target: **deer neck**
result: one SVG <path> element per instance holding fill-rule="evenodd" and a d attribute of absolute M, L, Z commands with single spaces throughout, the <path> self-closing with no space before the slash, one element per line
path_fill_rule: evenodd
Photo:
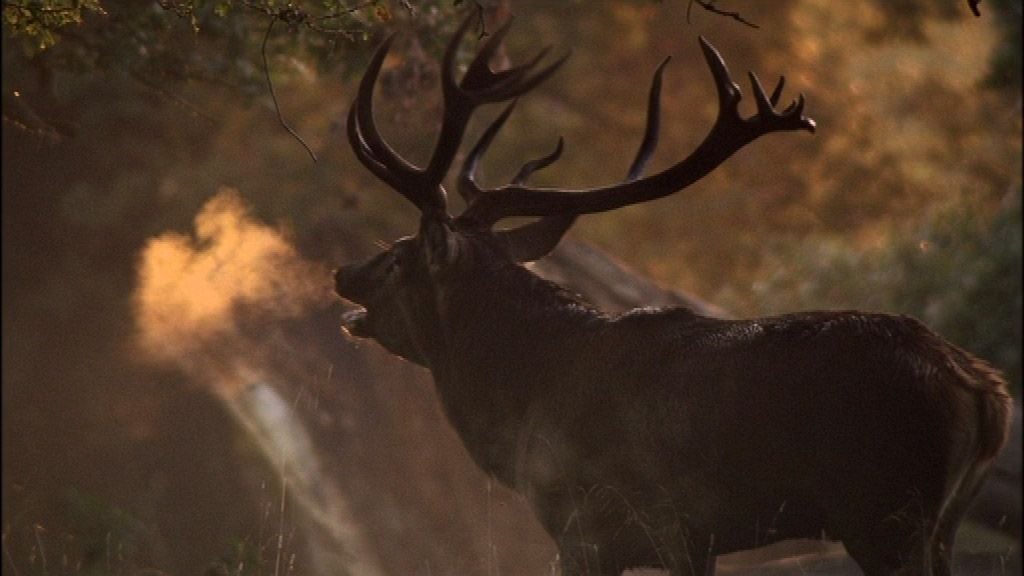
<path fill-rule="evenodd" d="M 447 416 L 462 438 L 468 450 L 480 466 L 503 481 L 511 482 L 517 443 L 526 425 L 531 404 L 537 395 L 561 383 L 566 366 L 593 337 L 605 318 L 601 313 L 577 300 L 556 285 L 540 278 L 518 265 L 510 264 L 475 274 L 472 282 L 458 282 L 439 297 L 442 346 L 430 365 L 439 395 Z"/>

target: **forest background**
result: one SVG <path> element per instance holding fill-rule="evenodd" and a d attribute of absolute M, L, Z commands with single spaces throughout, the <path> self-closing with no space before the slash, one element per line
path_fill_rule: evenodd
<path fill-rule="evenodd" d="M 445 1 L 312 2 L 236 1 L 5 0 L 3 38 L 3 536 L 5 568 L 45 574 L 66 558 L 69 573 L 137 573 L 141 566 L 181 575 L 251 557 L 250 568 L 268 573 L 274 538 L 288 533 L 268 517 L 268 504 L 278 505 L 276 475 L 204 380 L 182 364 L 204 343 L 195 324 L 204 312 L 238 304 L 201 278 L 190 287 L 172 282 L 193 272 L 202 253 L 246 264 L 245 240 L 285 258 L 277 273 L 302 278 L 301 286 L 269 282 L 274 317 L 336 319 L 341 305 L 330 298 L 316 275 L 415 230 L 417 213 L 355 163 L 343 136 L 348 103 L 373 46 L 390 31 L 402 32 L 385 65 L 377 115 L 389 140 L 417 161 L 427 156 L 440 109 L 435 59 L 461 16 L 477 4 Z M 666 54 L 674 57 L 665 77 L 662 136 L 653 170 L 679 158 L 700 142 L 718 106 L 695 37 L 703 33 L 719 48 L 736 74 L 755 69 L 765 80 L 786 73 L 788 94 L 803 91 L 818 134 L 788 134 L 750 146 L 692 189 L 660 201 L 581 219 L 569 236 L 594 244 L 660 284 L 698 296 L 740 317 L 814 308 L 853 308 L 910 314 L 1002 369 L 1019 397 L 1021 376 L 1021 5 L 1019 0 L 986 0 L 979 19 L 956 0 L 788 0 L 712 4 L 740 12 L 752 26 L 683 1 L 507 1 L 482 4 L 517 17 L 505 51 L 519 62 L 543 44 L 574 53 L 556 76 L 522 101 L 484 163 L 485 182 L 505 182 L 524 161 L 549 151 L 561 135 L 568 145 L 561 161 L 535 177 L 538 184 L 588 186 L 621 179 L 643 130 L 646 89 L 653 70 Z M 302 395 L 325 394 L 331 377 L 309 374 Z M 267 270 L 262 270 L 248 301 L 265 301 Z M 153 336 L 146 323 L 153 313 L 174 330 Z M 345 346 L 336 330 L 314 346 Z M 183 305 L 152 313 L 149 298 Z M 488 110 L 471 128 L 477 133 L 493 112 Z M 302 139 L 288 134 L 278 113 Z"/>

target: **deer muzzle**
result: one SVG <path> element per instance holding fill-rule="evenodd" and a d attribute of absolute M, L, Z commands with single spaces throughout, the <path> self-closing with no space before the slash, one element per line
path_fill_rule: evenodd
<path fill-rule="evenodd" d="M 367 327 L 368 314 L 365 308 L 361 307 L 344 312 L 341 317 L 341 328 L 347 333 L 352 336 L 364 338 L 370 337 Z"/>
<path fill-rule="evenodd" d="M 361 337 L 369 336 L 367 329 L 368 312 L 365 307 L 369 304 L 375 287 L 374 260 L 365 263 L 342 266 L 335 273 L 335 292 L 342 298 L 357 306 L 344 312 L 341 317 L 341 327 L 351 335 Z"/>

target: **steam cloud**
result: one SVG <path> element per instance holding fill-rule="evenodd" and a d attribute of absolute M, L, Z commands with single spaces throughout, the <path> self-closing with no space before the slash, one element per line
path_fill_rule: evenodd
<path fill-rule="evenodd" d="M 302 420 L 275 384 L 301 385 L 324 361 L 308 351 L 310 331 L 297 336 L 281 328 L 284 319 L 300 319 L 332 301 L 330 275 L 324 266 L 303 259 L 281 231 L 252 219 L 238 191 L 224 188 L 208 201 L 195 218 L 195 237 L 170 232 L 150 240 L 141 252 L 134 303 L 138 346 L 146 359 L 176 366 L 198 384 L 210 387 L 259 447 L 270 464 L 280 468 L 290 500 L 299 504 L 310 550 L 312 573 L 380 575 L 381 571 L 343 493 L 323 471 L 315 444 Z"/>
<path fill-rule="evenodd" d="M 221 385 L 235 379 L 222 372 L 241 372 L 244 380 L 260 378 L 259 370 L 230 350 L 252 345 L 239 325 L 240 318 L 257 316 L 268 320 L 299 317 L 313 308 L 330 302 L 330 275 L 323 266 L 303 260 L 281 231 L 253 220 L 237 191 L 225 188 L 208 201 L 195 218 L 195 238 L 178 233 L 166 233 L 149 241 L 141 254 L 135 298 L 135 315 L 138 328 L 138 344 L 145 355 L 154 360 L 176 364 L 189 371 L 214 369 L 223 374 L 211 378 Z M 214 366 L 213 359 L 219 359 L 235 366 Z"/>

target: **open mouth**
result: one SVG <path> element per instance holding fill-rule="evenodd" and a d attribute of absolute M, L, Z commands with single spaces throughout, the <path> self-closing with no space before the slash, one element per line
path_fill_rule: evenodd
<path fill-rule="evenodd" d="M 341 328 L 347 333 L 352 336 L 361 337 L 367 337 L 368 335 L 366 328 L 367 312 L 365 308 L 360 307 L 344 312 L 341 317 Z"/>

